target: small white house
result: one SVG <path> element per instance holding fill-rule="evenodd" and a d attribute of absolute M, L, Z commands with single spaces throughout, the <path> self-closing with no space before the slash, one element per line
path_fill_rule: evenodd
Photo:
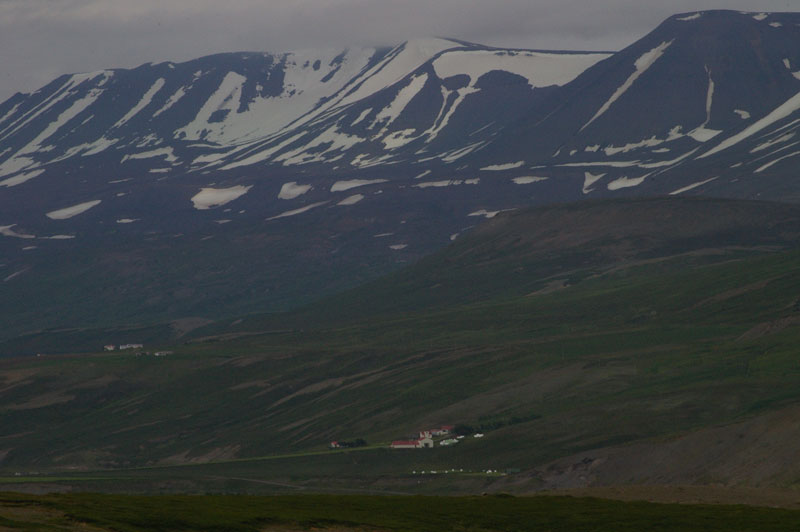
<path fill-rule="evenodd" d="M 418 440 L 417 439 L 418 447 L 419 448 L 432 448 L 434 447 L 434 443 L 432 438 L 430 437 L 425 437 Z"/>

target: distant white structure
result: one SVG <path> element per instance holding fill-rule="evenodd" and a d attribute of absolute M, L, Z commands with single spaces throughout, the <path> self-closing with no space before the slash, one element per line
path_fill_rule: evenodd
<path fill-rule="evenodd" d="M 429 448 L 433 448 L 434 444 L 433 439 L 429 437 L 422 437 L 416 440 L 403 440 L 393 441 L 390 446 L 391 448 L 396 449 L 408 449 Z"/>
<path fill-rule="evenodd" d="M 119 350 L 134 349 L 143 348 L 143 344 L 122 344 L 119 346 Z"/>
<path fill-rule="evenodd" d="M 114 345 L 109 344 L 104 346 L 104 351 L 112 351 L 116 350 L 116 346 Z"/>

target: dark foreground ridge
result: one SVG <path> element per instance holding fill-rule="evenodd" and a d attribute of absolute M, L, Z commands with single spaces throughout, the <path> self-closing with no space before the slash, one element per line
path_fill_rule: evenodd
<path fill-rule="evenodd" d="M 542 530 L 578 532 L 594 532 L 632 530 L 727 532 L 731 530 L 771 532 L 794 530 L 800 525 L 800 514 L 796 511 L 738 506 L 671 505 L 607 501 L 589 498 L 496 496 L 455 498 L 441 497 L 377 497 L 314 495 L 265 497 L 232 496 L 169 496 L 151 497 L 84 495 L 55 495 L 40 497 L 0 494 L 0 525 L 11 530 L 79 530 L 131 532 L 145 530 L 177 531 L 181 530 L 245 532 L 323 530 L 340 532 L 353 531 L 419 531 L 480 530 L 488 532 Z"/>

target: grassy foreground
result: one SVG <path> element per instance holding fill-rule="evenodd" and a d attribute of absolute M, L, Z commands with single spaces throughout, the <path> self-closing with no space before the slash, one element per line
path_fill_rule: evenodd
<path fill-rule="evenodd" d="M 51 530 L 177 531 L 181 530 L 204 531 L 329 530 L 498 531 L 532 530 L 581 532 L 586 531 L 780 531 L 800 530 L 800 511 L 739 506 L 684 505 L 610 501 L 600 499 L 544 496 L 532 497 L 493 496 L 473 497 L 392 497 L 313 495 L 264 497 L 242 496 L 124 496 L 85 494 L 31 496 L 0 493 L 0 530 L 44 531 Z"/>

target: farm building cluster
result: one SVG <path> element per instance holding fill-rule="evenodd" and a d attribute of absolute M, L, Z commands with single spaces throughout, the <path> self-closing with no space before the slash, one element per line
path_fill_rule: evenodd
<path fill-rule="evenodd" d="M 131 349 L 139 349 L 143 348 L 143 344 L 139 343 L 133 343 L 129 344 L 121 344 L 117 347 L 116 345 L 112 344 L 104 345 L 104 351 L 126 350 Z"/>
<path fill-rule="evenodd" d="M 411 449 L 434 448 L 437 442 L 439 446 L 449 446 L 457 444 L 466 437 L 464 434 L 455 435 L 454 431 L 455 427 L 451 425 L 444 425 L 438 428 L 423 430 L 418 433 L 417 437 L 404 440 L 393 440 L 389 446 L 392 449 Z M 329 449 L 336 449 L 366 446 L 366 442 L 362 439 L 358 439 L 353 442 L 341 441 L 331 441 L 329 445 Z M 476 433 L 471 435 L 474 438 L 481 438 L 485 435 L 481 433 Z"/>
<path fill-rule="evenodd" d="M 138 351 L 143 349 L 144 345 L 140 343 L 131 343 L 129 344 L 120 344 L 119 346 L 112 344 L 104 345 L 104 351 L 108 352 L 130 350 L 138 350 L 133 353 L 137 356 L 150 355 L 157 357 L 164 357 L 173 354 L 173 351 L 157 351 L 153 352 L 147 351 Z"/>
<path fill-rule="evenodd" d="M 414 439 L 393 441 L 389 446 L 393 449 L 404 449 L 433 448 L 435 443 L 434 438 L 446 437 L 452 433 L 454 427 L 450 425 L 444 425 L 439 428 L 420 431 L 417 439 Z M 439 445 L 449 445 L 445 442 L 452 439 L 456 443 L 458 440 L 451 438 L 446 438 L 439 441 Z"/>

